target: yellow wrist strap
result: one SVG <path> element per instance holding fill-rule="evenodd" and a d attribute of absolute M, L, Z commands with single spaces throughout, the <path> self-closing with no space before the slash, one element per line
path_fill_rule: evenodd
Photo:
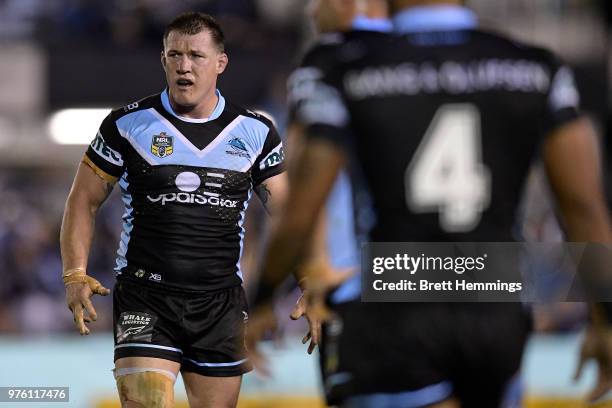
<path fill-rule="evenodd" d="M 87 276 L 84 268 L 78 267 L 80 268 L 74 268 L 68 269 L 63 272 L 62 276 L 65 286 L 75 283 L 87 283 Z"/>

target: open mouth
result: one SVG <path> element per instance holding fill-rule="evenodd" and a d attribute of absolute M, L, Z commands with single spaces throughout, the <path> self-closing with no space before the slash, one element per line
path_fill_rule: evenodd
<path fill-rule="evenodd" d="M 185 89 L 190 87 L 193 86 L 193 81 L 186 79 L 178 79 L 176 82 L 176 83 L 180 89 L 181 88 Z"/>

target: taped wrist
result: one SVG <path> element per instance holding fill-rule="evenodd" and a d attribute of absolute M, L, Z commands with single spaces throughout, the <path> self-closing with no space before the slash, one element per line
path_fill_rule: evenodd
<path fill-rule="evenodd" d="M 79 268 L 73 268 L 65 270 L 62 275 L 62 278 L 65 286 L 76 283 L 88 283 L 88 277 L 86 274 L 85 268 Z"/>

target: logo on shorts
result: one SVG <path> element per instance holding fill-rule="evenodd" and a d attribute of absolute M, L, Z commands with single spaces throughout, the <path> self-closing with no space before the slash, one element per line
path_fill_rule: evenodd
<path fill-rule="evenodd" d="M 134 274 L 136 277 L 141 278 L 145 275 L 145 271 L 142 269 L 138 269 Z"/>
<path fill-rule="evenodd" d="M 173 136 L 169 136 L 164 131 L 159 134 L 153 136 L 152 141 L 151 148 L 151 152 L 156 156 L 162 158 L 169 156 L 173 153 Z"/>
<path fill-rule="evenodd" d="M 250 158 L 250 154 L 249 154 L 246 146 L 243 141 L 239 137 L 235 137 L 230 139 L 227 144 L 231 149 L 226 150 L 226 154 L 234 155 L 246 158 Z"/>
<path fill-rule="evenodd" d="M 246 311 L 242 311 L 243 317 L 243 322 L 246 323 L 248 322 L 249 317 L 247 312 Z"/>
<path fill-rule="evenodd" d="M 149 280 L 157 282 L 159 282 L 163 279 L 162 278 L 161 274 L 150 273 Z"/>
<path fill-rule="evenodd" d="M 151 339 L 154 325 L 158 317 L 142 312 L 123 312 L 119 317 L 116 328 L 116 339 L 118 344 L 127 341 L 132 341 L 151 342 Z"/>

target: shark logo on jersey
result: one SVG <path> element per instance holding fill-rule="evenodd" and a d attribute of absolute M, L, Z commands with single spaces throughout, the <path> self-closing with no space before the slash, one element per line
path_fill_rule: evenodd
<path fill-rule="evenodd" d="M 151 152 L 156 156 L 162 158 L 169 156 L 173 153 L 173 136 L 169 136 L 164 131 L 159 134 L 153 136 L 152 141 L 151 148 Z"/>
<path fill-rule="evenodd" d="M 234 137 L 228 141 L 228 145 L 232 149 L 226 150 L 226 154 L 234 155 L 247 158 L 250 158 L 250 154 L 249 154 L 246 146 L 242 140 L 238 137 Z"/>
<path fill-rule="evenodd" d="M 227 143 L 235 150 L 241 150 L 246 152 L 247 151 L 246 146 L 245 146 L 243 141 L 237 137 L 232 139 Z"/>

